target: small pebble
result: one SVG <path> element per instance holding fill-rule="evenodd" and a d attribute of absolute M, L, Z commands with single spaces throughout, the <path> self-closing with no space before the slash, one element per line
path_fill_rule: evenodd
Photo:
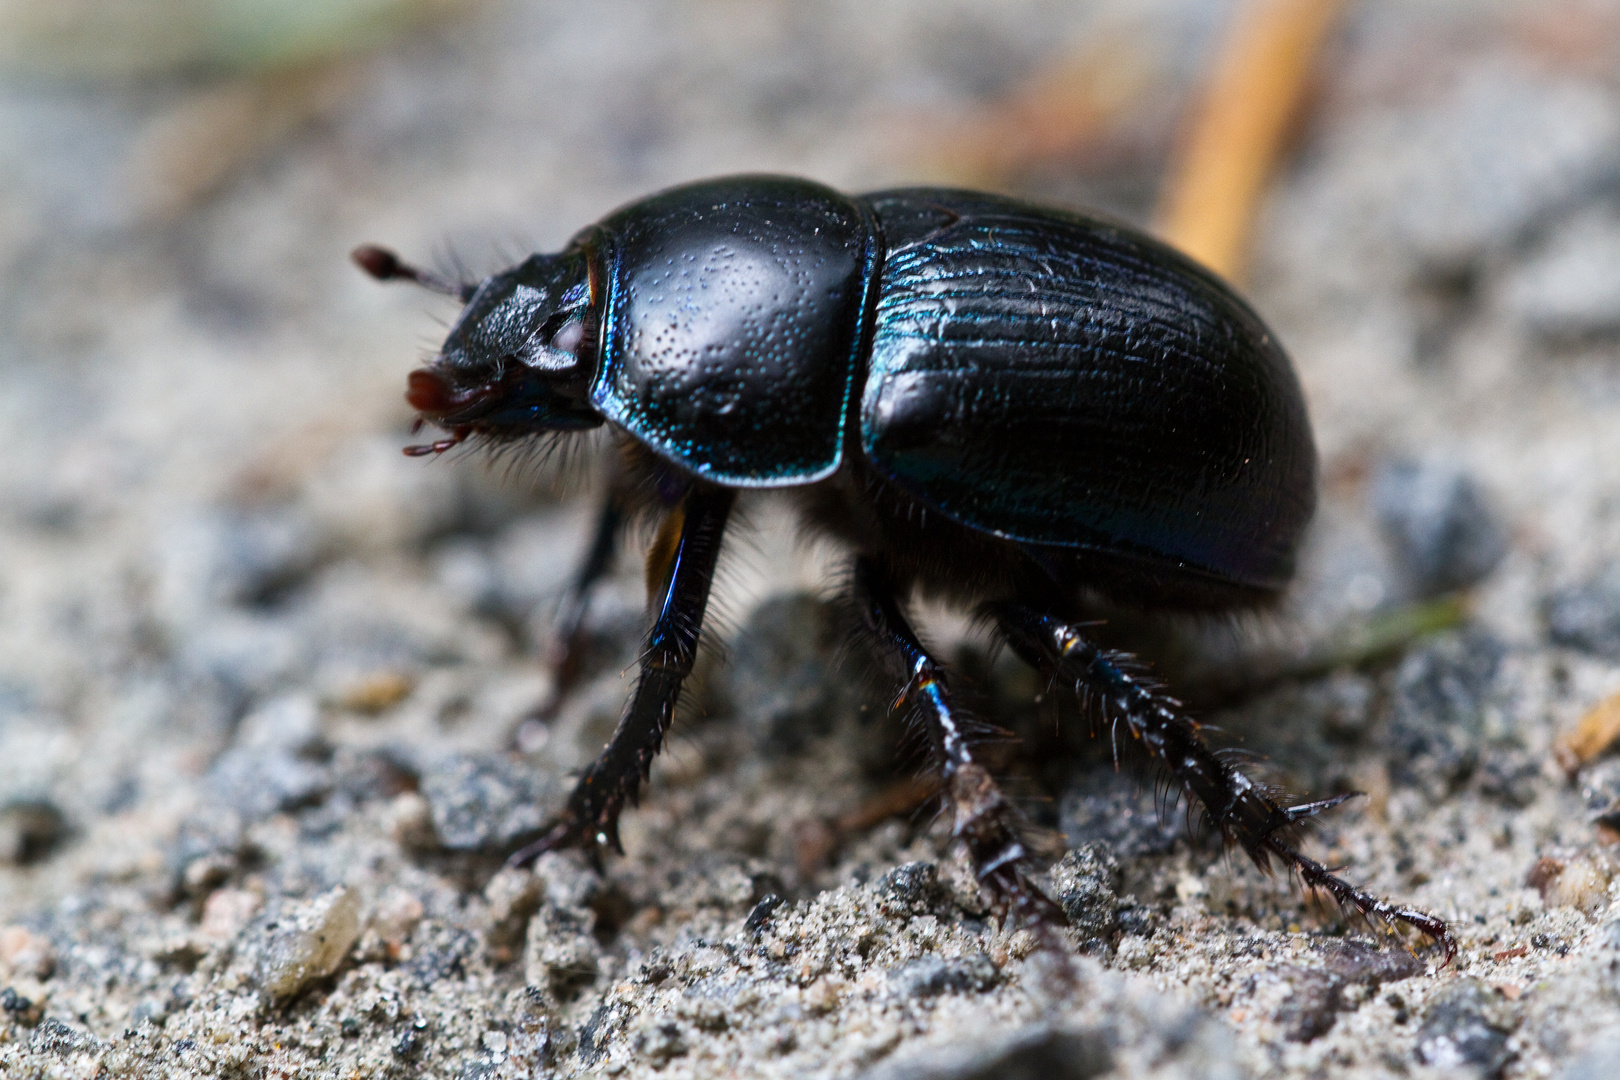
<path fill-rule="evenodd" d="M 374 716 L 382 713 L 404 700 L 415 687 L 415 680 L 410 674 L 399 671 L 384 670 L 366 674 L 340 688 L 336 700 L 340 707 L 363 715 Z"/>
<path fill-rule="evenodd" d="M 1353 939 L 1324 948 L 1322 967 L 1304 968 L 1292 965 L 1280 966 L 1273 972 L 1288 984 L 1288 991 L 1276 1013 L 1276 1018 L 1289 1041 L 1310 1042 L 1332 1029 L 1339 1013 L 1355 1008 L 1356 1000 L 1347 992 L 1356 987 L 1375 988 L 1422 974 L 1424 965 L 1409 952 L 1399 947 L 1381 949 L 1362 941 Z"/>
<path fill-rule="evenodd" d="M 335 972 L 361 931 L 361 899 L 358 892 L 345 886 L 340 886 L 303 906 L 289 918 L 282 918 L 281 926 L 266 945 L 260 968 L 261 985 L 272 1000 L 286 1000 L 296 995 L 312 982 Z"/>
<path fill-rule="evenodd" d="M 984 991 L 996 986 L 1001 974 L 987 954 L 976 953 L 955 960 L 946 960 L 936 955 L 924 956 L 889 970 L 888 981 L 891 991 L 900 999 L 915 999 L 933 997 L 949 992 Z"/>
<path fill-rule="evenodd" d="M 262 906 L 262 899 L 258 893 L 248 890 L 227 888 L 217 890 L 209 895 L 205 903 L 199 929 L 203 937 L 216 941 L 224 941 L 232 939 L 243 929 Z"/>
<path fill-rule="evenodd" d="M 1053 890 L 1072 928 L 1084 938 L 1106 938 L 1118 926 L 1120 868 L 1109 844 L 1094 840 L 1070 851 L 1049 871 Z"/>
<path fill-rule="evenodd" d="M 688 1052 L 688 1047 L 679 1025 L 665 1021 L 654 1021 L 637 1031 L 632 1040 L 632 1049 L 636 1058 L 657 1069 Z"/>
<path fill-rule="evenodd" d="M 1472 1067 L 1488 1080 L 1499 1077 L 1512 1055 L 1507 1044 L 1513 1025 L 1502 1001 L 1480 979 L 1462 978 L 1445 987 L 1428 1003 L 1416 1040 L 1416 1056 L 1421 1063 L 1444 1068 Z"/>
<path fill-rule="evenodd" d="M 434 830 L 431 805 L 420 793 L 408 791 L 395 796 L 389 804 L 386 816 L 389 824 L 389 831 L 394 840 L 407 850 L 423 852 L 439 848 L 439 840 Z"/>
<path fill-rule="evenodd" d="M 20 865 L 35 862 L 47 857 L 67 833 L 66 819 L 60 809 L 48 799 L 21 799 L 0 807 L 0 864 Z"/>
<path fill-rule="evenodd" d="M 385 942 L 396 947 L 407 939 L 425 914 L 424 905 L 418 897 L 403 889 L 395 887 L 387 890 L 374 906 L 371 918 L 371 926 Z"/>
<path fill-rule="evenodd" d="M 1396 670 L 1389 706 L 1389 737 L 1395 753 L 1390 762 L 1395 780 L 1421 786 L 1434 798 L 1441 798 L 1470 779 L 1485 756 L 1513 738 L 1503 722 L 1507 649 L 1500 641 L 1480 631 L 1442 634 L 1412 649 Z"/>
<path fill-rule="evenodd" d="M 1509 548 L 1507 533 L 1473 476 L 1460 465 L 1437 457 L 1420 460 L 1391 462 L 1382 467 L 1372 480 L 1371 497 L 1379 521 L 1400 559 L 1401 567 L 1417 598 L 1425 598 L 1478 583 L 1499 564 Z"/>
<path fill-rule="evenodd" d="M 926 913 L 943 900 L 945 891 L 941 886 L 937 867 L 934 863 L 919 861 L 901 865 L 886 872 L 876 883 L 883 894 L 883 907 L 885 912 L 897 916 L 918 915 Z"/>
<path fill-rule="evenodd" d="M 1565 860 L 1545 857 L 1538 860 L 1526 875 L 1526 885 L 1537 890 L 1548 908 L 1571 908 L 1593 916 L 1609 905 L 1608 886 L 1614 875 L 1610 864 L 1585 856 Z"/>
<path fill-rule="evenodd" d="M 774 893 L 770 893 L 760 899 L 750 912 L 745 921 L 744 928 L 746 932 L 756 934 L 762 931 L 771 918 L 776 909 L 785 903 L 783 898 Z"/>
<path fill-rule="evenodd" d="M 39 1022 L 43 1014 L 42 1002 L 44 997 L 44 988 L 30 980 L 24 979 L 0 989 L 0 1012 L 4 1013 L 5 1020 L 31 1027 Z"/>
<path fill-rule="evenodd" d="M 42 979 L 48 978 L 55 969 L 56 959 L 51 943 L 47 938 L 20 925 L 11 925 L 0 928 L 0 973 Z"/>
<path fill-rule="evenodd" d="M 544 987 L 557 996 L 564 997 L 580 984 L 592 980 L 597 974 L 601 948 L 591 931 L 593 920 L 590 911 L 583 909 L 565 909 L 546 904 L 529 921 L 524 952 L 524 978 L 529 985 Z"/>
<path fill-rule="evenodd" d="M 492 961 L 498 964 L 510 963 L 521 951 L 527 934 L 528 921 L 539 908 L 543 898 L 543 883 L 529 870 L 504 868 L 493 876 L 485 888 L 484 897 L 489 906 L 489 926 L 485 933 L 485 949 Z"/>
<path fill-rule="evenodd" d="M 922 1053 L 908 1054 L 884 1063 L 862 1075 L 861 1080 L 1090 1080 L 1109 1072 L 1114 1064 L 1105 1033 L 1036 1026 L 999 1040 L 969 1041 Z M 1205 1075 L 1202 1071 L 1187 1075 Z"/>
<path fill-rule="evenodd" d="M 430 806 L 434 830 L 444 847 L 453 851 L 486 851 L 505 854 L 539 837 L 542 827 L 560 812 L 569 788 L 560 777 L 503 754 L 453 755 L 422 770 L 421 791 Z"/>
<path fill-rule="evenodd" d="M 301 510 L 269 510 L 255 513 L 212 508 L 177 517 L 166 528 L 154 552 L 158 573 L 155 601 L 159 611 L 177 626 L 195 620 L 207 609 L 221 605 L 260 606 L 271 603 L 303 581 L 322 557 L 324 542 L 310 516 Z"/>
<path fill-rule="evenodd" d="M 1554 643 L 1610 659 L 1620 659 L 1620 563 L 1614 563 L 1586 581 L 1556 591 L 1549 597 L 1545 611 L 1549 636 Z"/>
<path fill-rule="evenodd" d="M 252 823 L 276 812 L 295 810 L 318 803 L 330 792 L 333 782 L 330 770 L 316 759 L 323 750 L 319 708 L 314 698 L 306 694 L 292 694 L 273 698 L 251 712 L 239 724 L 233 745 L 219 756 L 210 770 L 209 779 L 216 797 Z"/>
<path fill-rule="evenodd" d="M 36 1026 L 29 1040 L 30 1049 L 62 1057 L 77 1053 L 93 1051 L 99 1047 L 97 1040 L 87 1033 L 72 1027 L 53 1017 L 47 1017 Z"/>
<path fill-rule="evenodd" d="M 235 742 L 238 747 L 259 751 L 277 750 L 296 755 L 308 755 L 321 750 L 322 740 L 319 705 L 313 696 L 302 692 L 275 697 L 263 703 L 242 719 L 237 728 Z"/>

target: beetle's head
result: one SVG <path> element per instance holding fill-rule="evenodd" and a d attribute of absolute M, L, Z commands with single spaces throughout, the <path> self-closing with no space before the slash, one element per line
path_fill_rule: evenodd
<path fill-rule="evenodd" d="M 404 278 L 459 297 L 466 304 L 435 360 L 410 373 L 406 398 L 424 420 L 447 430 L 451 438 L 406 450 L 412 454 L 440 452 L 475 434 L 499 442 L 552 431 L 575 430 L 598 426 L 603 420 L 590 404 L 587 392 L 597 364 L 598 291 L 592 281 L 588 254 L 577 246 L 557 255 L 536 255 L 475 285 L 459 286 L 404 264 L 380 248 L 364 247 L 354 253 L 355 261 L 376 278 Z"/>

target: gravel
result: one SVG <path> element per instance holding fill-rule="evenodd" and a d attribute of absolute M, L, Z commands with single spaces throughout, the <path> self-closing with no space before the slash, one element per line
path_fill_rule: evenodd
<path fill-rule="evenodd" d="M 1181 1078 L 1594 1077 L 1614 1074 L 1620 1015 L 1616 757 L 1598 758 L 1572 780 L 1552 760 L 1553 739 L 1620 686 L 1620 367 L 1614 312 L 1620 113 L 1620 7 L 1483 0 L 1353 4 L 1300 143 L 1263 206 L 1247 290 L 1297 361 L 1323 457 L 1322 507 L 1292 593 L 1276 611 L 1227 622 L 1111 623 L 1099 633 L 1137 642 L 1219 740 L 1255 756 L 1254 775 L 1301 796 L 1365 793 L 1315 822 L 1304 849 L 1375 892 L 1446 918 L 1461 945 L 1454 965 L 1339 917 L 1184 826 L 1125 743 L 1116 773 L 1110 739 L 959 615 L 923 602 L 917 614 L 978 712 L 1018 733 L 992 750 L 1051 867 L 1042 882 L 1074 924 L 1040 933 L 996 918 L 915 784 L 882 686 L 846 648 L 837 549 L 803 541 L 780 503 L 752 497 L 723 557 L 708 644 L 666 751 L 601 867 L 567 851 L 510 869 L 505 854 L 535 836 L 618 721 L 645 616 L 637 533 L 592 602 L 581 685 L 546 721 L 533 720 L 553 686 L 540 662 L 558 596 L 588 540 L 600 444 L 553 460 L 412 459 L 402 379 L 454 305 L 361 279 L 344 260 L 355 243 L 381 240 L 418 259 L 454 248 L 479 273 L 566 238 L 620 202 L 685 178 L 743 169 L 805 173 L 852 190 L 930 179 L 986 184 L 1145 219 L 1186 99 L 1227 7 L 1184 0 L 775 3 L 651 0 L 603 12 L 565 3 L 473 5 L 339 62 L 344 87 L 205 197 L 167 218 L 142 209 L 120 164 L 178 117 L 254 86 L 239 70 L 186 68 L 113 85 L 12 75 L 0 82 L 0 413 L 9 433 L 0 486 L 0 1075 L 23 1077 L 990 1077 Z M 1051 66 L 1119 73 L 1113 116 L 1086 151 L 993 181 L 949 169 L 955 129 Z M 1459 613 L 1453 625 L 1359 656 L 1340 646 L 1431 597 Z"/>

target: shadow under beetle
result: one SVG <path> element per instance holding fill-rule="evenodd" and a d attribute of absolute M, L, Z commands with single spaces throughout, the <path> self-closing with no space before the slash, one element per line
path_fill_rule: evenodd
<path fill-rule="evenodd" d="M 726 521 L 739 489 L 780 488 L 796 500 L 806 524 L 841 540 L 853 553 L 852 595 L 876 641 L 906 672 L 899 699 L 925 726 L 953 822 L 982 885 L 1015 913 L 1039 920 L 1050 906 L 1031 882 L 1017 814 L 975 754 L 974 730 L 953 703 L 945 672 L 910 626 L 904 603 L 918 591 L 979 609 L 1023 660 L 1078 691 L 1143 744 L 1218 831 L 1264 869 L 1278 861 L 1375 924 L 1406 923 L 1455 951 L 1443 920 L 1375 898 L 1294 849 L 1298 824 L 1348 797 L 1289 805 L 1205 744 L 1198 725 L 1127 656 L 1098 647 L 1082 632 L 1085 594 L 1148 611 L 1222 611 L 1265 606 L 1287 585 L 1315 499 L 1315 452 L 1299 384 L 1285 355 L 1253 311 L 1216 277 L 1166 246 L 1116 224 L 985 194 L 918 187 L 851 197 L 801 179 L 746 175 L 688 184 L 628 205 L 578 234 L 559 255 L 538 255 L 473 285 L 445 281 L 367 246 L 354 259 L 374 277 L 411 279 L 465 303 L 437 359 L 409 376 L 407 401 L 449 437 L 407 453 L 441 452 L 472 437 L 498 443 L 608 425 L 624 448 L 620 472 L 564 609 L 559 661 L 564 679 L 577 656 L 587 591 L 608 565 L 623 514 L 647 506 L 664 514 L 646 566 L 653 612 L 634 693 L 610 742 L 580 779 L 560 820 L 520 858 L 561 846 L 618 847 L 617 818 L 647 776 L 694 658 Z"/>

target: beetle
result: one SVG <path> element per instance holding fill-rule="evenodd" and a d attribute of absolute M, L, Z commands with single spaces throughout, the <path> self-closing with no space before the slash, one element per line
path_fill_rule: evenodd
<path fill-rule="evenodd" d="M 1198 724 L 1127 655 L 1103 648 L 1084 632 L 1087 595 L 1143 611 L 1222 612 L 1265 607 L 1287 586 L 1316 497 L 1316 456 L 1301 389 L 1287 356 L 1253 310 L 1216 276 L 1165 245 L 1119 224 L 997 196 L 955 189 L 907 188 L 852 197 L 808 180 L 751 174 L 690 183 L 629 204 L 577 234 L 559 254 L 537 254 L 480 282 L 449 282 L 369 245 L 353 256 L 374 278 L 411 280 L 464 302 L 437 358 L 409 375 L 407 402 L 448 437 L 406 453 L 439 453 L 469 439 L 505 444 L 607 426 L 623 449 L 623 466 L 563 610 L 559 664 L 565 673 L 577 656 L 579 619 L 628 507 L 649 506 L 664 516 L 646 560 L 652 618 L 634 691 L 610 742 L 579 779 L 564 812 L 520 858 L 568 845 L 618 849 L 617 819 L 649 773 L 694 660 L 722 536 L 739 491 L 778 488 L 794 500 L 807 527 L 840 540 L 853 555 L 851 590 L 867 630 L 905 672 L 899 698 L 924 725 L 952 823 L 981 883 L 1002 905 L 1039 920 L 1043 909 L 1016 813 L 982 762 L 945 670 L 913 630 L 905 604 L 919 592 L 978 610 L 1022 659 L 1091 700 L 1142 744 L 1219 833 L 1265 870 L 1277 862 L 1378 925 L 1406 924 L 1455 950 L 1443 920 L 1375 898 L 1296 850 L 1298 825 L 1350 796 L 1297 804 L 1276 796 L 1206 744 Z"/>

